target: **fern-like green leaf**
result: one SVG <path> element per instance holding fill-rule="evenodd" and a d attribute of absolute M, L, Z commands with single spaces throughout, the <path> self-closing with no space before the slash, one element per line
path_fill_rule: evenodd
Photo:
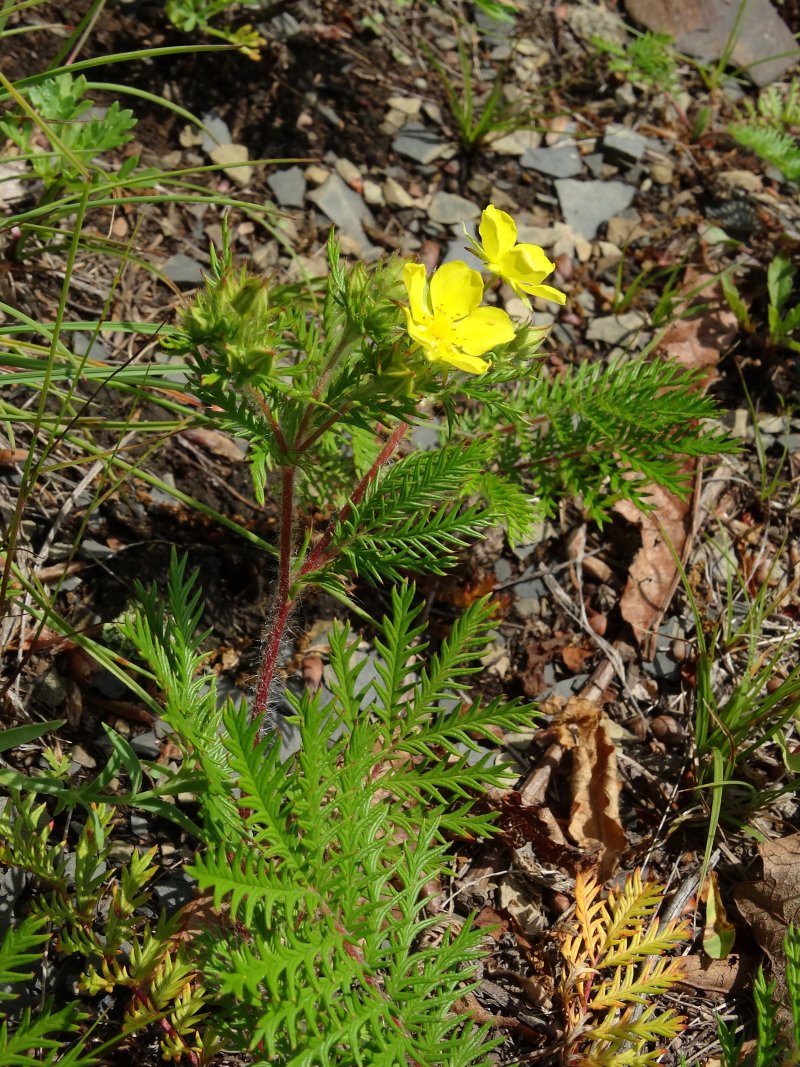
<path fill-rule="evenodd" d="M 738 143 L 750 149 L 771 165 L 777 167 L 789 181 L 800 181 L 800 147 L 796 138 L 787 133 L 769 126 L 760 126 L 747 123 L 734 123 L 729 126 L 729 131 Z"/>

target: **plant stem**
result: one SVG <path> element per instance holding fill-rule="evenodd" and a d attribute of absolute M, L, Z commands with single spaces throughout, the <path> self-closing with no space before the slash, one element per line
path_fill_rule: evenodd
<path fill-rule="evenodd" d="M 269 619 L 266 645 L 256 688 L 252 717 L 263 722 L 278 661 L 282 639 L 293 603 L 291 583 L 293 537 L 294 490 L 296 471 L 294 465 L 281 468 L 281 499 L 278 583 L 274 612 Z M 377 473 L 397 449 L 409 427 L 409 423 L 401 422 L 395 429 L 369 470 L 359 482 L 350 499 L 341 511 L 339 519 L 346 520 L 354 507 L 360 502 Z M 305 576 L 329 562 L 326 555 L 331 543 L 335 526 L 332 521 L 300 569 L 299 576 Z M 260 724 L 256 737 L 256 744 L 260 740 L 262 729 Z"/>
<path fill-rule="evenodd" d="M 254 718 L 263 719 L 266 711 L 282 639 L 292 604 L 290 595 L 293 531 L 294 491 L 296 468 L 290 466 L 281 468 L 281 500 L 278 587 L 275 599 L 276 610 L 268 637 L 257 685 L 253 713 Z"/>
<path fill-rule="evenodd" d="M 349 500 L 338 515 L 338 522 L 347 521 L 354 506 L 358 505 L 378 472 L 396 450 L 409 427 L 408 423 L 400 422 L 367 473 L 362 478 Z M 336 523 L 332 522 L 319 540 L 299 570 L 302 577 L 326 563 L 325 554 L 330 545 Z"/>

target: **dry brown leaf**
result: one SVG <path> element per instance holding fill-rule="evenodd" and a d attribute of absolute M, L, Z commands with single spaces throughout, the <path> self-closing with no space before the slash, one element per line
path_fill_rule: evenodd
<path fill-rule="evenodd" d="M 681 292 L 694 302 L 702 302 L 705 306 L 701 312 L 675 320 L 667 329 L 657 348 L 659 353 L 691 369 L 710 368 L 706 381 L 706 385 L 716 378 L 715 367 L 721 355 L 732 343 L 736 337 L 739 329 L 735 314 L 731 311 L 726 302 L 716 275 L 701 272 L 690 266 L 685 273 Z"/>
<path fill-rule="evenodd" d="M 614 509 L 625 518 L 641 526 L 642 545 L 633 562 L 620 603 L 621 615 L 631 626 L 646 661 L 654 658 L 657 628 L 672 599 L 678 580 L 678 571 L 669 542 L 680 559 L 686 559 L 693 534 L 693 500 L 684 501 L 657 486 L 650 486 L 646 492 L 655 506 L 651 514 L 644 516 L 630 502 L 622 501 Z M 706 387 L 716 376 L 715 367 L 722 353 L 732 342 L 738 331 L 736 319 L 725 302 L 717 277 L 689 266 L 685 274 L 681 291 L 687 299 L 707 305 L 702 312 L 677 320 L 668 327 L 658 347 L 659 353 L 692 370 L 710 369 L 705 381 Z M 684 468 L 690 475 L 696 468 L 696 461 L 692 461 Z"/>
<path fill-rule="evenodd" d="M 787 1006 L 787 990 L 785 978 L 785 953 L 783 944 L 788 925 L 800 920 L 800 832 L 791 836 L 759 844 L 758 849 L 763 865 L 763 878 L 759 881 L 742 883 L 734 889 L 734 901 L 743 919 L 750 925 L 753 935 L 772 963 L 772 976 L 777 984 L 776 996 Z"/>
<path fill-rule="evenodd" d="M 721 960 L 710 959 L 704 954 L 697 953 L 684 957 L 682 971 L 681 984 L 697 990 L 725 995 L 741 988 L 745 988 L 752 982 L 753 962 L 751 958 L 732 954 Z"/>
<path fill-rule="evenodd" d="M 594 654 L 594 649 L 582 646 L 569 645 L 564 648 L 561 653 L 562 660 L 567 668 L 574 673 L 578 673 L 584 669 L 585 660 Z"/>
<path fill-rule="evenodd" d="M 588 700 L 572 697 L 558 713 L 554 725 L 558 731 L 559 743 L 573 750 L 572 801 L 568 831 L 573 840 L 584 849 L 600 846 L 599 877 L 604 882 L 610 875 L 627 843 L 619 815 L 620 782 L 617 771 L 616 748 L 611 738 L 608 719 L 602 709 Z"/>
<path fill-rule="evenodd" d="M 630 501 L 620 501 L 614 509 L 629 521 L 640 525 L 642 544 L 629 569 L 629 576 L 620 601 L 620 610 L 623 618 L 629 623 L 638 642 L 642 645 L 643 655 L 646 660 L 652 660 L 655 650 L 655 638 L 659 623 L 671 600 L 675 590 L 678 574 L 672 549 L 682 560 L 685 556 L 691 525 L 691 505 L 658 486 L 650 486 L 647 494 L 655 505 L 654 513 L 643 515 Z"/>

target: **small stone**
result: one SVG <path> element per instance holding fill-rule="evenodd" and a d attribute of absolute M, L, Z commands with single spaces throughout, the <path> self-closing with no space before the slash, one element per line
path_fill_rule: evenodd
<path fill-rule="evenodd" d="M 202 116 L 202 149 L 209 155 L 213 148 L 222 144 L 231 143 L 231 132 L 229 126 L 216 111 L 213 110 Z"/>
<path fill-rule="evenodd" d="M 637 102 L 637 97 L 635 89 L 630 82 L 626 81 L 615 90 L 614 95 L 615 102 L 624 110 L 628 110 L 636 106 Z"/>
<path fill-rule="evenodd" d="M 246 145 L 231 143 L 227 143 L 216 146 L 210 150 L 209 155 L 214 162 L 221 165 L 225 175 L 238 185 L 243 187 L 249 184 L 253 175 L 253 166 L 245 165 L 249 158 L 249 151 Z"/>
<path fill-rule="evenodd" d="M 97 766 L 97 761 L 79 744 L 74 745 L 70 754 L 73 761 L 80 767 L 91 769 Z"/>
<path fill-rule="evenodd" d="M 443 124 L 443 118 L 441 109 L 439 105 L 432 101 L 425 100 L 422 108 L 424 115 L 437 125 L 440 126 Z"/>
<path fill-rule="evenodd" d="M 641 224 L 641 218 L 637 212 L 630 210 L 624 215 L 616 215 L 607 221 L 607 240 L 616 245 L 622 246 L 645 236 L 646 231 Z"/>
<path fill-rule="evenodd" d="M 337 172 L 344 181 L 349 185 L 353 185 L 361 182 L 361 173 L 358 167 L 348 159 L 344 158 L 338 158 L 334 165 Z"/>
<path fill-rule="evenodd" d="M 629 342 L 633 340 L 635 336 L 646 324 L 646 318 L 639 312 L 632 311 L 619 315 L 603 316 L 592 319 L 586 332 L 587 339 L 613 345 L 623 341 Z"/>
<path fill-rule="evenodd" d="M 647 147 L 647 139 L 629 127 L 617 124 L 606 127 L 602 141 L 602 151 L 605 160 L 611 164 L 625 167 L 633 165 L 641 160 Z"/>
<path fill-rule="evenodd" d="M 198 262 L 185 254 L 179 252 L 169 257 L 162 266 L 163 273 L 181 288 L 193 288 L 203 283 L 203 274 L 201 266 Z"/>
<path fill-rule="evenodd" d="M 490 140 L 486 148 L 500 155 L 522 156 L 527 152 L 538 148 L 541 142 L 541 136 L 537 131 L 520 129 Z"/>
<path fill-rule="evenodd" d="M 419 123 L 413 123 L 404 127 L 402 131 L 392 142 L 392 150 L 422 165 L 428 165 L 445 154 L 449 147 L 447 143 L 440 140 L 437 135 Z"/>
<path fill-rule="evenodd" d="M 159 756 L 161 749 L 161 744 L 156 735 L 154 730 L 148 730 L 133 737 L 130 742 L 133 751 L 139 756 L 146 759 L 155 759 Z"/>
<path fill-rule="evenodd" d="M 597 275 L 601 275 L 615 268 L 623 256 L 622 250 L 612 242 L 606 241 L 598 241 L 598 248 L 600 255 L 596 263 L 596 271 Z"/>
<path fill-rule="evenodd" d="M 386 204 L 390 206 L 402 209 L 414 206 L 415 200 L 396 179 L 389 177 L 384 182 L 382 188 L 382 193 Z"/>
<path fill-rule="evenodd" d="M 754 173 L 748 170 L 739 169 L 741 170 L 731 170 L 720 172 L 718 176 L 718 182 L 729 189 L 740 189 L 752 193 L 760 193 L 763 189 L 763 180 L 760 175 Z"/>
<path fill-rule="evenodd" d="M 151 832 L 148 820 L 137 812 L 130 813 L 130 828 L 132 833 L 138 837 L 149 837 Z"/>
<path fill-rule="evenodd" d="M 610 218 L 629 207 L 636 192 L 631 186 L 619 181 L 582 181 L 570 178 L 556 180 L 555 185 L 565 222 L 577 233 L 590 240 L 596 236 L 598 228 Z"/>
<path fill-rule="evenodd" d="M 598 37 L 624 47 L 628 41 L 628 34 L 624 22 L 617 14 L 600 4 L 584 4 L 568 5 L 565 16 L 572 33 L 590 45 L 593 37 Z"/>
<path fill-rule="evenodd" d="M 124 842 L 120 841 L 111 846 L 108 854 L 108 858 L 112 865 L 116 867 L 121 867 L 127 863 L 131 859 L 136 847 L 132 842 Z"/>
<path fill-rule="evenodd" d="M 384 203 L 384 195 L 379 183 L 369 179 L 365 179 L 363 183 L 362 195 L 364 200 L 368 205 L 375 206 L 382 206 Z"/>
<path fill-rule="evenodd" d="M 434 196 L 428 208 L 428 215 L 431 220 L 443 225 L 453 225 L 469 219 L 474 219 L 480 216 L 482 210 L 476 204 L 469 200 L 456 194 L 439 191 Z"/>
<path fill-rule="evenodd" d="M 680 723 L 673 716 L 667 715 L 661 715 L 654 718 L 651 723 L 651 729 L 654 736 L 664 744 L 674 744 L 681 743 L 685 737 L 685 732 Z"/>
<path fill-rule="evenodd" d="M 360 196 L 344 182 L 338 174 L 331 173 L 321 187 L 308 194 L 308 199 L 314 202 L 338 229 L 341 237 L 348 238 L 355 253 L 367 260 L 378 258 L 381 251 L 371 244 L 363 229 L 363 222 L 375 225 L 370 211 Z"/>
<path fill-rule="evenodd" d="M 153 890 L 154 902 L 159 910 L 163 909 L 168 916 L 172 915 L 196 896 L 196 882 L 180 870 L 176 870 L 167 876 L 156 879 L 153 884 Z"/>
<path fill-rule="evenodd" d="M 282 207 L 302 208 L 306 191 L 306 177 L 299 166 L 294 166 L 269 175 L 267 183 L 274 194 L 278 203 Z"/>
<path fill-rule="evenodd" d="M 583 166 L 581 158 L 576 146 L 572 143 L 566 142 L 551 148 L 540 148 L 527 150 L 520 159 L 520 164 L 525 167 L 555 178 L 569 178 L 581 173 Z"/>
<path fill-rule="evenodd" d="M 401 113 L 410 118 L 414 118 L 419 116 L 422 108 L 422 100 L 418 97 L 410 97 L 394 95 L 388 98 L 386 102 L 389 108 Z"/>
<path fill-rule="evenodd" d="M 672 183 L 674 175 L 674 168 L 672 164 L 668 162 L 656 162 L 651 164 L 650 169 L 650 175 L 654 184 L 669 185 Z"/>
<path fill-rule="evenodd" d="M 604 166 L 603 157 L 601 152 L 593 152 L 583 157 L 583 161 L 589 172 L 593 178 L 599 179 L 603 177 L 603 170 Z"/>
<path fill-rule="evenodd" d="M 785 416 L 771 415 L 766 415 L 758 418 L 758 427 L 761 434 L 780 435 L 785 433 L 788 429 L 788 420 Z"/>
<path fill-rule="evenodd" d="M 435 423 L 421 423 L 414 428 L 410 436 L 411 440 L 418 450 L 425 451 L 432 450 L 438 448 L 441 443 L 441 436 L 440 427 Z"/>
<path fill-rule="evenodd" d="M 95 561 L 106 560 L 114 556 L 114 551 L 109 546 L 91 538 L 86 538 L 81 542 L 77 553 L 79 557 Z"/>
<path fill-rule="evenodd" d="M 549 146 L 554 146 L 565 140 L 572 141 L 573 137 L 577 130 L 577 125 L 575 121 L 567 115 L 563 114 L 555 117 L 550 123 L 550 129 L 545 135 L 545 144 Z"/>
<path fill-rule="evenodd" d="M 318 164 L 311 164 L 305 170 L 304 174 L 307 181 L 312 184 L 317 185 L 322 185 L 327 179 L 331 173 L 328 168 Z"/>
<path fill-rule="evenodd" d="M 403 112 L 395 110 L 390 110 L 385 117 L 379 128 L 381 132 L 389 136 L 394 136 L 398 134 L 405 124 L 407 119 Z"/>
<path fill-rule="evenodd" d="M 50 709 L 54 709 L 61 706 L 65 702 L 67 695 L 66 690 L 55 667 L 51 666 L 41 675 L 35 681 L 33 688 L 34 694 L 37 700 Z"/>
<path fill-rule="evenodd" d="M 512 574 L 512 567 L 510 562 L 506 559 L 502 557 L 495 561 L 494 568 L 496 582 L 501 584 L 509 580 Z"/>

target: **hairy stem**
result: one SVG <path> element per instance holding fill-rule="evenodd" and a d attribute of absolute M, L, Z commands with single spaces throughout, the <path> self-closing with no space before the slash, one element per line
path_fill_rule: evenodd
<path fill-rule="evenodd" d="M 263 721 L 267 709 L 283 636 L 293 603 L 291 589 L 294 518 L 294 491 L 296 468 L 289 466 L 281 468 L 281 505 L 278 585 L 274 602 L 274 609 L 268 622 L 266 645 L 257 683 L 252 718 Z M 346 519 L 361 500 L 380 469 L 393 455 L 410 426 L 403 421 L 395 429 L 369 470 L 359 482 L 350 499 L 341 512 L 339 518 Z M 331 523 L 301 567 L 299 574 L 305 576 L 318 569 L 330 560 L 326 558 L 336 524 Z M 260 727 L 256 737 L 256 744 L 260 739 L 261 731 Z"/>
<path fill-rule="evenodd" d="M 377 473 L 397 449 L 409 427 L 408 423 L 400 422 L 367 473 L 363 476 L 349 500 L 342 509 L 338 517 L 339 522 L 348 520 L 353 508 L 359 504 Z M 329 561 L 325 557 L 333 536 L 336 523 L 332 522 L 319 540 L 301 567 L 300 574 L 305 575 L 317 569 Z"/>

